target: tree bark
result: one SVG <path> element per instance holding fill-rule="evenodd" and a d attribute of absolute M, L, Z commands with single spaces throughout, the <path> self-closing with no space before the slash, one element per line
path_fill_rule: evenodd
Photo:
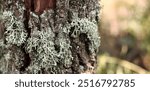
<path fill-rule="evenodd" d="M 99 13 L 100 9 L 99 0 L 52 0 L 55 7 L 51 7 L 47 5 L 47 7 L 42 6 L 42 0 L 40 4 L 36 3 L 41 0 L 32 0 L 35 1 L 31 3 L 30 7 L 26 7 L 26 3 L 22 0 L 1 0 L 0 3 L 0 73 L 4 74 L 8 73 L 23 74 L 69 74 L 92 73 L 94 73 L 97 65 L 97 61 L 96 56 L 98 49 L 100 45 L 100 39 L 98 31 Z M 31 1 L 27 0 L 25 1 Z"/>

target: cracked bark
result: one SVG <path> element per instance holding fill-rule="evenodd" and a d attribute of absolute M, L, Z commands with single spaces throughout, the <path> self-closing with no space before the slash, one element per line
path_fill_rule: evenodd
<path fill-rule="evenodd" d="M 68 23 L 73 22 L 71 21 L 75 18 L 73 17 L 83 18 L 87 18 L 90 22 L 96 21 L 98 24 L 98 16 L 100 7 L 99 4 L 99 0 L 56 0 L 56 6 L 55 8 L 47 9 L 43 12 L 42 13 L 45 13 L 43 18 L 41 14 L 41 12 L 39 8 L 35 9 L 36 12 L 34 12 L 34 5 L 31 5 L 31 7 L 27 9 L 27 8 L 22 12 L 18 11 L 20 7 L 25 7 L 25 5 L 24 0 L 2 0 L 0 4 L 1 9 L 0 10 L 0 14 L 5 11 L 13 11 L 13 15 L 19 19 L 20 19 L 24 20 L 23 25 L 24 23 L 24 28 L 29 36 L 26 37 L 26 41 L 32 36 L 37 36 L 32 34 L 35 30 L 41 31 L 45 31 L 47 28 L 51 28 L 54 34 L 54 39 L 55 49 L 58 53 L 60 51 L 60 47 L 58 43 L 59 39 L 59 34 L 62 28 L 63 27 Z M 56 63 L 60 71 L 54 72 L 55 73 L 63 73 L 67 74 L 71 73 L 75 74 L 82 73 L 94 73 L 97 63 L 96 55 L 97 51 L 93 53 L 91 53 L 89 49 L 90 39 L 89 40 L 87 34 L 83 33 L 79 35 L 79 36 L 75 38 L 71 36 L 72 31 L 75 29 L 71 28 L 70 31 L 68 39 L 69 39 L 71 47 L 69 50 L 70 50 L 73 58 L 71 61 L 72 63 L 68 66 L 66 66 L 60 62 Z M 32 62 L 32 54 L 26 52 L 25 48 L 26 44 L 26 42 L 21 45 L 19 46 L 11 44 L 8 44 L 7 41 L 3 43 L 6 45 L 10 45 L 9 47 L 3 48 L 0 47 L 2 51 L 0 54 L 0 73 L 34 73 L 34 72 L 27 70 L 33 63 Z M 5 41 L 5 36 L 4 32 L 7 31 L 4 24 L 6 23 L 1 20 L 0 21 L 0 39 Z M 48 72 L 45 68 L 41 68 L 41 72 L 40 70 L 39 73 L 54 73 L 52 72 Z M 4 54 L 8 54 L 6 53 L 10 52 L 10 58 L 6 59 L 3 58 Z M 40 11 L 40 14 L 38 16 L 35 14 L 38 14 L 37 11 Z M 16 2 L 18 2 L 18 6 L 16 6 Z M 19 16 L 23 16 L 23 18 L 19 18 Z M 16 58 L 18 58 L 19 61 L 16 61 Z M 93 13 L 93 11 L 95 12 L 97 13 Z"/>

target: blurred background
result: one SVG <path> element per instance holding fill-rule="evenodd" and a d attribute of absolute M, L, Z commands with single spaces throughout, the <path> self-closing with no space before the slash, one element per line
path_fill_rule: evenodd
<path fill-rule="evenodd" d="M 150 0 L 101 0 L 101 11 L 99 29 L 101 38 L 101 45 L 99 54 L 98 58 L 98 62 L 97 73 L 118 74 L 132 74 L 150 73 Z"/>

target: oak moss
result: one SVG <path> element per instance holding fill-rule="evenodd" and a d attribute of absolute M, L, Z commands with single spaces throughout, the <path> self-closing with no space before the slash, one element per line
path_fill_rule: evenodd
<path fill-rule="evenodd" d="M 15 64 L 10 66 L 14 66 L 18 69 L 12 69 L 12 71 L 16 71 L 16 73 L 19 73 L 20 69 L 25 66 L 24 61 L 25 61 L 24 54 L 28 54 L 31 60 L 30 64 L 25 68 L 25 72 L 28 73 L 34 73 L 32 74 L 41 73 L 65 73 L 69 72 L 66 70 L 69 70 L 72 74 L 71 70 L 74 65 L 73 60 L 76 60 L 73 55 L 72 47 L 71 42 L 71 38 L 75 38 L 75 39 L 80 37 L 80 35 L 85 34 L 87 39 L 89 40 L 87 44 L 87 48 L 90 52 L 92 54 L 96 54 L 98 47 L 99 49 L 100 43 L 100 38 L 98 32 L 98 27 L 96 21 L 94 21 L 95 18 L 90 19 L 86 18 L 79 18 L 78 14 L 74 13 L 73 14 L 75 17 L 68 22 L 66 20 L 65 23 L 61 24 L 57 35 L 54 31 L 54 27 L 50 26 L 53 25 L 53 20 L 49 19 L 53 17 L 54 12 L 55 11 L 50 11 L 44 12 L 40 17 L 35 14 L 31 12 L 30 13 L 30 19 L 28 25 L 29 29 L 31 29 L 31 33 L 29 37 L 27 36 L 29 35 L 26 28 L 25 30 L 23 14 L 22 13 L 24 9 L 17 3 L 16 4 L 16 8 L 18 8 L 18 12 L 22 12 L 19 16 L 15 15 L 15 11 L 10 10 L 12 7 L 6 11 L 4 11 L 0 17 L 2 20 L 5 26 L 4 27 L 6 28 L 4 34 L 5 35 L 4 40 L 6 40 L 6 43 L 0 42 L 0 49 L 3 50 L 0 54 L 0 72 L 4 73 L 8 73 L 7 69 L 3 64 L 8 65 L 4 63 L 6 62 L 15 62 L 13 63 Z M 78 69 L 84 70 L 84 66 L 79 65 L 76 66 L 81 68 Z M 25 48 L 25 53 L 21 49 L 21 48 Z M 95 15 L 96 14 L 91 12 L 91 14 Z M 50 13 L 52 12 L 53 12 L 51 16 Z M 8 1 L 11 2 L 11 0 Z M 4 72 L 2 71 L 5 70 Z"/>
<path fill-rule="evenodd" d="M 73 37 L 78 37 L 82 34 L 86 34 L 89 40 L 90 40 L 89 43 L 89 49 L 91 53 L 96 53 L 98 48 L 99 48 L 100 44 L 100 39 L 98 31 L 98 26 L 94 23 L 85 18 L 81 19 L 77 18 L 78 19 L 74 19 L 70 25 L 71 26 L 69 27 L 74 29 L 72 34 L 70 35 Z"/>
<path fill-rule="evenodd" d="M 24 11 L 24 7 L 21 7 L 23 6 L 18 4 L 22 1 L 16 1 L 15 3 L 12 1 L 8 0 L 6 5 L 5 8 L 7 5 L 11 7 L 5 9 L 2 13 L 2 16 L 1 17 L 6 29 L 5 34 L 4 32 L 5 37 L 5 41 L 6 40 L 8 44 L 13 44 L 19 46 L 24 43 L 25 43 L 27 35 L 26 31 L 24 27 L 24 22 L 23 24 L 24 20 L 22 11 L 23 12 Z M 16 10 L 12 9 L 15 8 L 16 8 Z"/>
<path fill-rule="evenodd" d="M 34 25 L 34 23 L 32 22 L 30 22 L 30 26 L 33 27 L 33 32 L 31 34 L 31 39 L 30 37 L 27 41 L 26 50 L 30 55 L 31 60 L 32 60 L 30 65 L 28 69 L 28 71 L 35 73 L 42 73 L 41 70 L 45 71 L 43 72 L 56 73 L 66 73 L 59 70 L 61 69 L 60 67 L 70 68 L 68 67 L 71 66 L 72 58 L 71 52 L 70 49 L 71 48 L 69 39 L 68 34 L 64 33 L 61 29 L 57 37 L 54 36 L 56 36 L 49 25 L 42 22 L 47 22 L 48 20 L 42 18 L 46 18 L 47 17 L 43 15 L 45 14 L 42 14 L 41 27 L 40 29 L 41 31 L 35 26 L 32 26 L 32 24 Z M 38 22 L 38 19 L 35 18 L 37 17 L 34 17 L 34 20 L 37 20 L 36 22 Z M 55 47 L 57 46 L 58 48 Z"/>

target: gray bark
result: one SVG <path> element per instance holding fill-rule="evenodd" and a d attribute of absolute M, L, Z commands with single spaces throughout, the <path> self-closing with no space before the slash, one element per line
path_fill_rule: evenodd
<path fill-rule="evenodd" d="M 99 0 L 56 0 L 56 8 L 52 9 L 46 10 L 41 15 L 37 15 L 33 12 L 26 10 L 24 4 L 24 0 L 1 0 L 0 3 L 0 61 L 0 73 L 14 73 L 18 74 L 22 73 L 33 74 L 67 74 L 90 73 L 94 73 L 97 63 L 96 55 L 98 51 L 100 44 L 100 39 L 98 31 L 98 16 L 100 9 Z"/>

